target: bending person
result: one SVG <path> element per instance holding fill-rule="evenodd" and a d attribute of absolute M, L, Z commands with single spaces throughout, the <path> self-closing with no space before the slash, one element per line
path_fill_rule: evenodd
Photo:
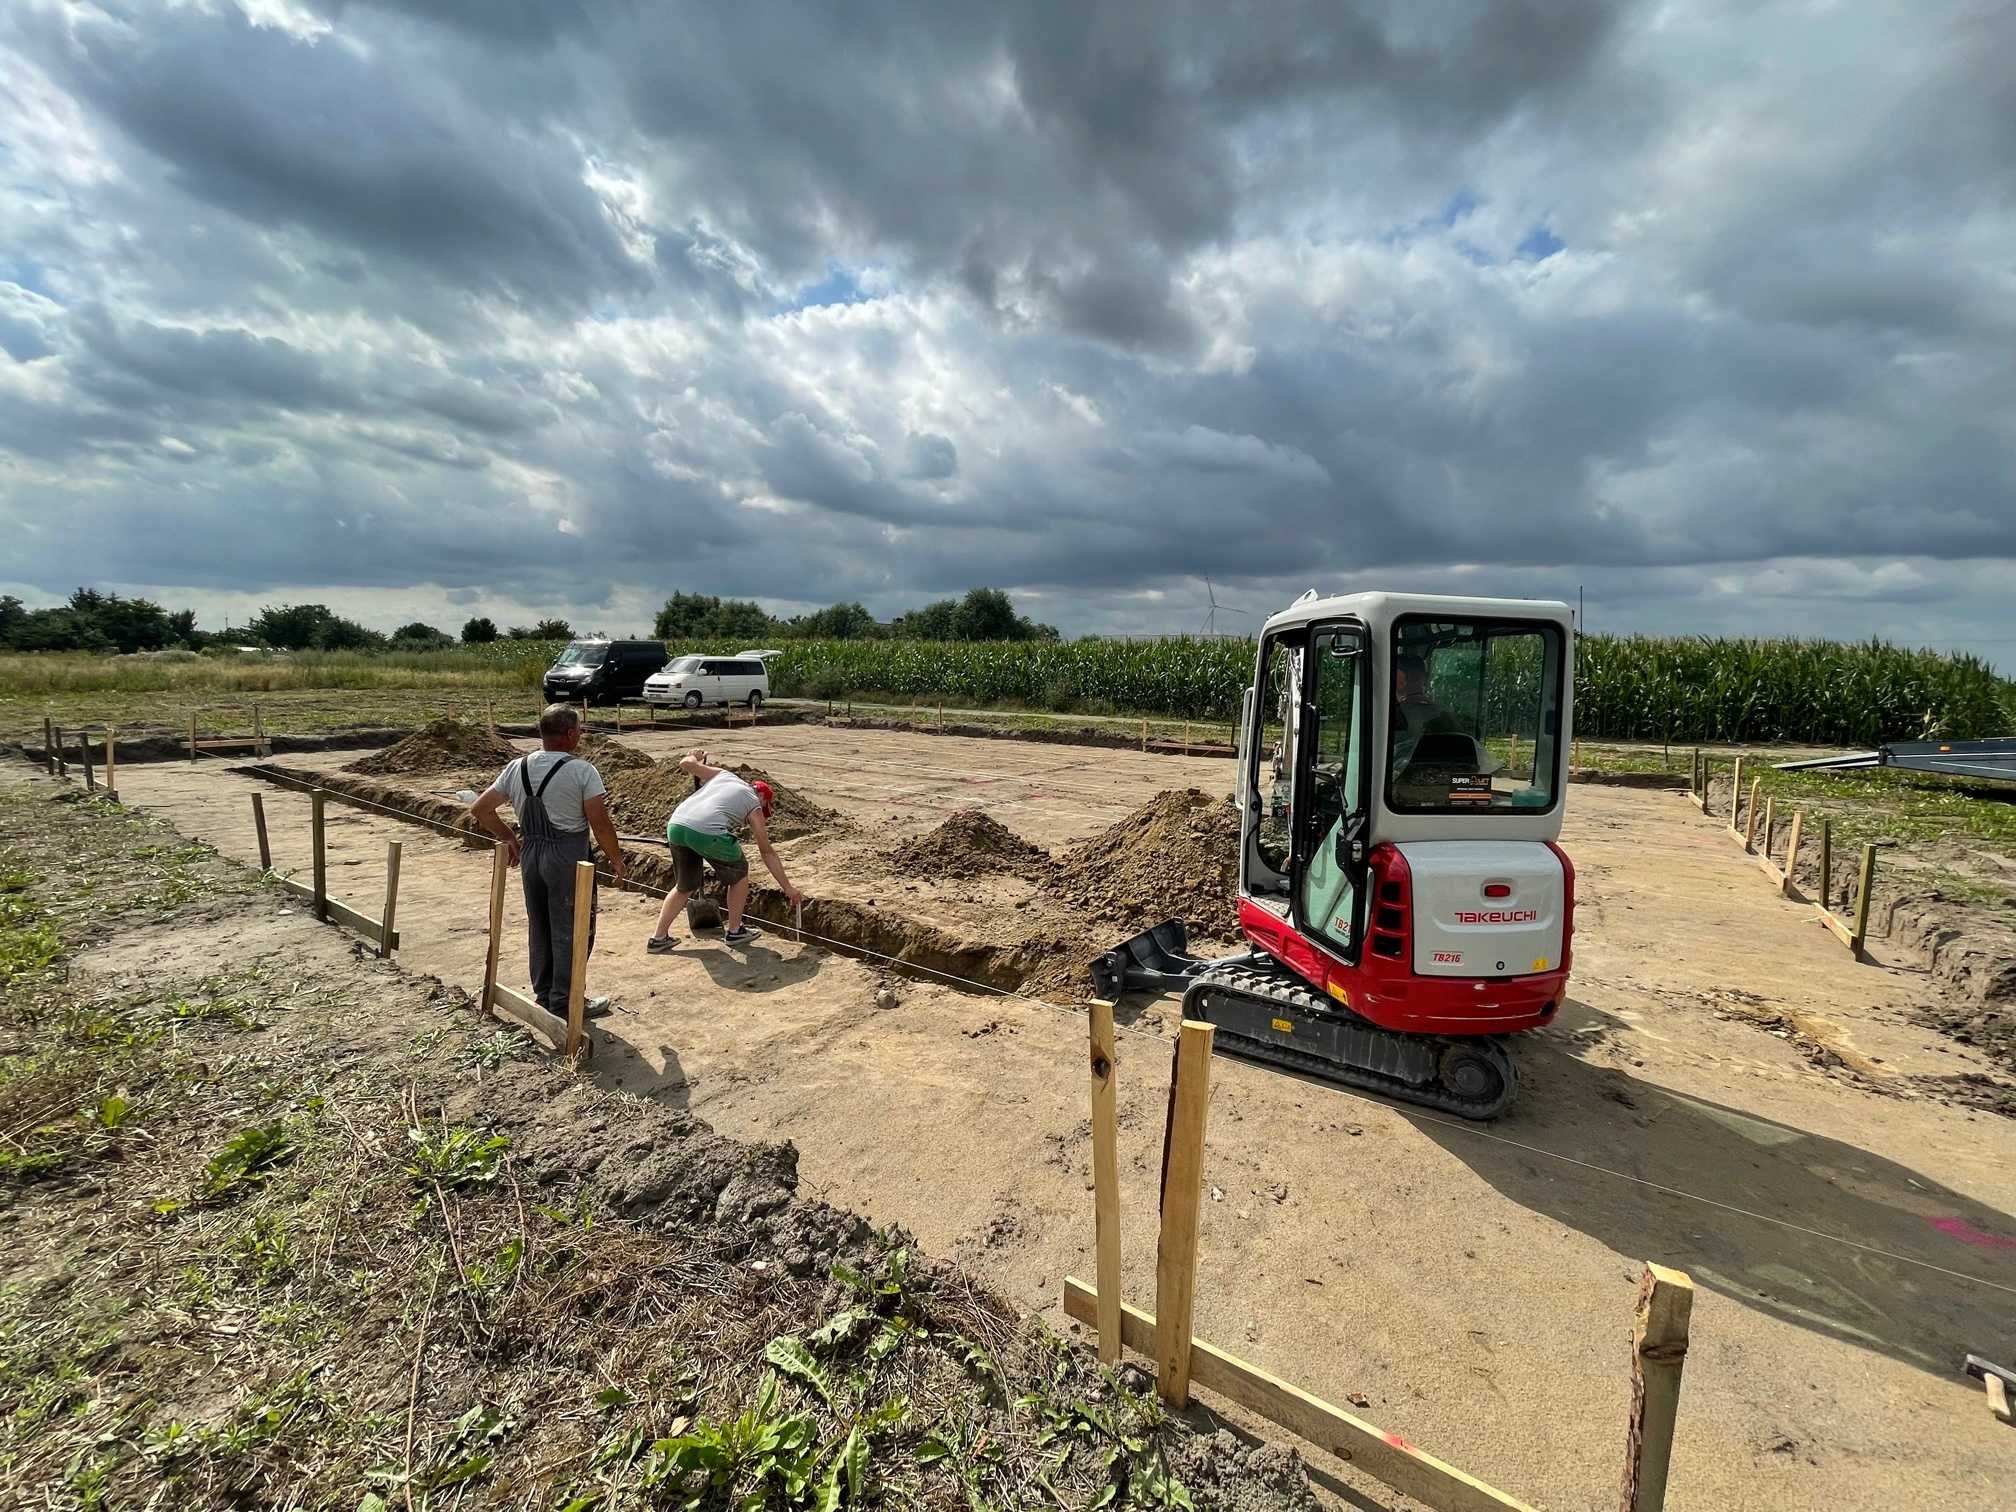
<path fill-rule="evenodd" d="M 679 768 L 696 780 L 696 791 L 673 811 L 667 825 L 667 837 L 676 871 L 675 888 L 666 898 L 654 934 L 646 944 L 650 953 L 666 953 L 678 944 L 670 927 L 710 869 L 727 888 L 727 943 L 741 945 L 761 933 L 742 918 L 750 890 L 749 866 L 738 837 L 746 829 L 783 894 L 794 906 L 802 901 L 802 892 L 790 881 L 769 839 L 767 821 L 775 802 L 768 782 L 748 783 L 734 773 L 712 765 L 703 749 L 680 759 Z"/>

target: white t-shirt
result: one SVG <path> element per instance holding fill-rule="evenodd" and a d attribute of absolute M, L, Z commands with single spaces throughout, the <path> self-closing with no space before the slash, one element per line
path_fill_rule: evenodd
<path fill-rule="evenodd" d="M 585 799 L 604 795 L 607 789 L 593 762 L 572 755 L 544 791 L 544 810 L 551 827 L 565 833 L 582 833 L 588 828 L 584 810 Z M 523 779 L 529 777 L 531 794 L 536 794 L 553 765 L 569 753 L 540 750 L 507 765 L 489 790 L 500 794 L 522 816 L 521 808 L 529 796 Z"/>
<path fill-rule="evenodd" d="M 761 806 L 761 798 L 748 783 L 731 772 L 722 771 L 708 781 L 673 811 L 668 821 L 702 834 L 732 836 L 744 825 L 750 813 Z"/>

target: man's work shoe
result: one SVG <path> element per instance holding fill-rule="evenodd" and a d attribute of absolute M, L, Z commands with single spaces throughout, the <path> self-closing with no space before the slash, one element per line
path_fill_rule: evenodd
<path fill-rule="evenodd" d="M 679 943 L 676 936 L 668 935 L 654 935 L 647 940 L 647 951 L 652 954 L 664 954 L 669 953 L 675 949 Z"/>
<path fill-rule="evenodd" d="M 723 937 L 725 942 L 734 945 L 744 944 L 760 936 L 763 932 L 756 927 L 745 924 L 739 928 L 725 931 Z"/>

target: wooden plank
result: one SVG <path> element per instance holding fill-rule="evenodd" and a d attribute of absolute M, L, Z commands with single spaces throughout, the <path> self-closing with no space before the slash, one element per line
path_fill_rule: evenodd
<path fill-rule="evenodd" d="M 509 864 L 505 845 L 498 843 L 493 846 L 493 861 L 488 910 L 488 936 L 481 1002 L 488 1006 L 497 985 L 505 892 Z"/>
<path fill-rule="evenodd" d="M 327 920 L 328 914 L 326 855 L 325 791 L 319 787 L 311 790 L 311 842 L 312 846 L 313 904 L 316 917 Z"/>
<path fill-rule="evenodd" d="M 1442 1512 L 1534 1512 L 1527 1504 L 1491 1487 L 1412 1444 L 1401 1435 L 1384 1430 L 1202 1340 L 1192 1340 L 1193 1383 L 1231 1400 L 1400 1492 Z M 1122 1329 L 1125 1346 L 1146 1357 L 1157 1356 L 1160 1329 L 1154 1316 L 1130 1306 L 1122 1306 Z M 1092 1325 L 1097 1317 L 1098 1299 L 1090 1285 L 1068 1276 L 1064 1282 L 1063 1311 L 1073 1320 Z"/>
<path fill-rule="evenodd" d="M 374 943 L 381 943 L 387 936 L 380 921 L 363 914 L 334 898 L 326 898 L 327 922 L 341 924 L 366 937 Z M 313 887 L 290 877 L 277 875 L 272 879 L 291 894 L 305 901 L 314 902 Z M 399 939 L 398 932 L 394 931 L 389 935 L 392 950 L 397 948 Z"/>
<path fill-rule="evenodd" d="M 388 957 L 395 946 L 397 937 L 393 927 L 396 914 L 398 886 L 402 857 L 402 842 L 394 840 L 388 842 L 386 884 L 382 918 L 382 929 L 379 954 L 381 958 Z"/>
<path fill-rule="evenodd" d="M 583 1059 L 586 1046 L 585 1023 L 585 987 L 594 902 L 595 870 L 593 861 L 585 860 L 576 863 L 573 905 L 573 924 L 565 1048 L 570 1059 Z"/>
<path fill-rule="evenodd" d="M 1627 1456 L 1620 1506 L 1621 1512 L 1663 1512 L 1693 1297 L 1693 1283 L 1685 1273 L 1647 1262 L 1641 1277 L 1633 1328 L 1632 1399 L 1627 1438 Z"/>
<path fill-rule="evenodd" d="M 566 1025 L 562 1020 L 550 1014 L 524 994 L 499 984 L 494 984 L 486 991 L 485 1004 L 488 1011 L 515 1022 L 539 1036 L 552 1049 L 560 1051 L 566 1040 Z"/>
<path fill-rule="evenodd" d="M 2013 1422 L 2011 1404 L 2007 1386 L 2000 1376 L 1989 1374 L 1983 1377 L 1984 1387 L 1990 1409 L 1994 1416 L 2005 1422 Z"/>
<path fill-rule="evenodd" d="M 256 792 L 250 794 L 262 872 L 269 872 L 273 869 L 262 795 Z"/>
<path fill-rule="evenodd" d="M 1728 829 L 1733 834 L 1740 834 L 1739 817 L 1742 801 L 1742 789 L 1743 759 L 1740 755 L 1733 760 L 1732 773 L 1731 805 L 1728 822 Z"/>
<path fill-rule="evenodd" d="M 1161 1193 L 1161 1217 L 1157 1256 L 1157 1316 L 1166 1323 L 1158 1358 L 1158 1394 L 1167 1405 L 1179 1409 L 1187 1404 L 1191 1370 L 1190 1351 L 1202 1186 L 1202 1163 L 1207 1119 L 1213 1026 L 1185 1019 L 1175 1050 Z"/>
<path fill-rule="evenodd" d="M 1744 834 L 1744 844 L 1746 851 L 1754 851 L 1756 831 L 1759 817 L 1758 800 L 1761 783 L 1761 778 L 1753 778 L 1748 795 L 1748 814 Z"/>
<path fill-rule="evenodd" d="M 1852 950 L 1854 946 L 1853 934 L 1849 926 L 1828 909 L 1815 905 L 1822 924 L 1846 946 Z"/>
<path fill-rule="evenodd" d="M 1098 1353 L 1102 1364 L 1117 1365 L 1121 1358 L 1120 1283 L 1121 1269 L 1117 1143 L 1116 1041 L 1113 1002 L 1093 1001 L 1089 1013 L 1096 1268 L 1098 1291 Z"/>

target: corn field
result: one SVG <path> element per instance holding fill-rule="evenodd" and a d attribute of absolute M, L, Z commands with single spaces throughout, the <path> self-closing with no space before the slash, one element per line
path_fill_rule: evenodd
<path fill-rule="evenodd" d="M 1973 655 L 1906 650 L 1883 643 L 1589 636 L 1577 646 L 1575 726 L 1590 738 L 1863 746 L 1894 739 L 2016 734 L 2016 686 Z M 906 701 L 1223 720 L 1235 715 L 1256 651 L 1248 640 L 1167 639 L 1052 642 L 785 641 L 771 667 L 773 696 L 827 698 L 886 696 Z M 164 658 L 57 653 L 0 656 L 0 697 L 105 691 L 240 692 L 294 688 L 535 687 L 564 642 L 502 641 L 422 653 L 304 653 L 238 658 L 188 655 Z M 1496 668 L 1487 701 L 1508 731 L 1535 706 L 1528 678 L 1514 676 Z M 744 648 L 727 642 L 670 645 L 673 654 L 726 654 Z"/>

